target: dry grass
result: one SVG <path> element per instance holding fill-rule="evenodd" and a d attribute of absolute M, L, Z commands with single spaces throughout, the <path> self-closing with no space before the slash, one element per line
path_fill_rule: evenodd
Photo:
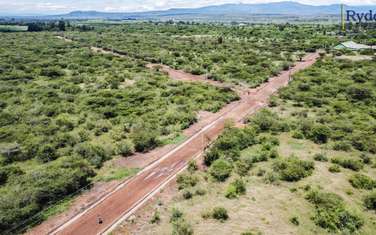
<path fill-rule="evenodd" d="M 344 169 L 339 173 L 331 173 L 327 170 L 331 164 L 330 162 L 315 162 L 315 170 L 312 176 L 306 178 L 296 183 L 279 182 L 274 184 L 265 184 L 262 177 L 257 176 L 257 171 L 261 168 L 269 172 L 271 171 L 271 161 L 259 163 L 250 171 L 250 175 L 246 177 L 247 185 L 247 194 L 236 199 L 227 199 L 224 195 L 227 186 L 233 179 L 228 180 L 224 183 L 217 183 L 204 179 L 205 172 L 197 172 L 201 177 L 201 181 L 191 192 L 198 188 L 204 188 L 208 192 L 203 196 L 195 196 L 189 200 L 183 199 L 181 192 L 175 191 L 175 196 L 171 199 L 163 201 L 162 206 L 155 205 L 143 212 L 151 217 L 156 207 L 161 215 L 161 222 L 157 224 L 151 224 L 147 222 L 138 225 L 137 231 L 131 234 L 171 234 L 172 230 L 170 218 L 172 208 L 178 208 L 183 212 L 186 219 L 193 227 L 195 234 L 214 234 L 218 235 L 237 234 L 248 231 L 258 231 L 264 234 L 328 234 L 326 231 L 315 225 L 311 218 L 314 212 L 313 206 L 304 199 L 306 186 L 319 187 L 326 191 L 336 193 L 343 198 L 350 209 L 362 215 L 365 220 L 365 224 L 359 234 L 373 234 L 376 229 L 376 217 L 374 213 L 363 211 L 362 198 L 367 192 L 353 189 L 347 180 L 354 172 Z M 325 152 L 329 158 L 336 156 L 355 157 L 358 153 L 354 152 L 348 153 L 325 150 L 325 146 L 320 146 L 306 140 L 297 140 L 292 138 L 287 134 L 279 135 L 280 143 L 279 152 L 282 157 L 293 155 L 306 160 L 312 160 L 315 153 Z M 210 219 L 203 219 L 201 215 L 217 206 L 227 208 L 230 218 L 223 223 Z M 372 177 L 376 178 L 376 170 L 367 167 L 361 172 Z M 293 217 L 297 217 L 299 221 L 299 226 L 293 225 L 289 219 Z M 249 154 L 258 149 L 254 146 L 242 154 Z"/>

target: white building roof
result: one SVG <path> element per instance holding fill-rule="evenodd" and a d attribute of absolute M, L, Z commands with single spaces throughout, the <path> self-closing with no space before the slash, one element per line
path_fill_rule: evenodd
<path fill-rule="evenodd" d="M 357 50 L 362 49 L 371 49 L 371 46 L 366 45 L 362 44 L 359 44 L 352 41 L 349 41 L 341 43 L 344 47 Z"/>

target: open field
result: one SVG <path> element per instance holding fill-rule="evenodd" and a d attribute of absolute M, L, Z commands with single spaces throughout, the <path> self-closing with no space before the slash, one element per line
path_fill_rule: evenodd
<path fill-rule="evenodd" d="M 0 32 L 22 32 L 27 31 L 28 27 L 26 26 L 10 25 L 0 25 Z"/>

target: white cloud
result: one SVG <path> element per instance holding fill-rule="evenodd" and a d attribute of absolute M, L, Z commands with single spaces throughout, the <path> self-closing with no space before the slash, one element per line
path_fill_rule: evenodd
<path fill-rule="evenodd" d="M 172 8 L 190 8 L 228 3 L 254 3 L 277 2 L 282 0 L 194 0 L 196 1 L 188 0 L 75 0 L 25 0 L 18 0 L 14 1 L 4 0 L 0 0 L 0 12 L 29 13 L 39 13 L 50 14 L 67 12 L 75 10 L 87 10 L 110 11 L 116 12 L 137 11 L 162 10 Z M 376 0 L 342 0 L 344 1 L 336 0 L 294 0 L 297 2 L 315 5 L 324 5 L 336 3 L 345 3 L 351 5 L 363 5 L 372 4 L 376 5 Z"/>

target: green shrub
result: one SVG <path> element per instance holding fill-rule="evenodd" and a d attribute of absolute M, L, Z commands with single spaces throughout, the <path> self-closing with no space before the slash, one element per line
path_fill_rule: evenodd
<path fill-rule="evenodd" d="M 153 215 L 150 221 L 151 224 L 159 223 L 161 221 L 160 214 L 158 210 L 156 210 Z"/>
<path fill-rule="evenodd" d="M 193 235 L 194 232 L 192 226 L 184 219 L 181 219 L 177 220 L 172 223 L 173 227 L 172 231 L 172 235 Z"/>
<path fill-rule="evenodd" d="M 267 172 L 264 177 L 264 179 L 263 179 L 266 184 L 272 184 L 278 181 L 279 180 L 279 176 L 273 172 Z"/>
<path fill-rule="evenodd" d="M 261 151 L 255 154 L 256 155 L 251 156 L 251 159 L 252 163 L 256 163 L 268 161 L 268 158 L 270 154 L 268 154 L 270 153 L 265 151 Z"/>
<path fill-rule="evenodd" d="M 195 194 L 199 196 L 202 196 L 206 194 L 206 190 L 201 188 L 197 188 L 199 189 L 196 189 Z"/>
<path fill-rule="evenodd" d="M 304 134 L 300 131 L 294 131 L 292 135 L 293 138 L 298 139 L 304 139 Z"/>
<path fill-rule="evenodd" d="M 349 180 L 349 181 L 354 188 L 361 189 L 371 190 L 376 187 L 376 181 L 369 177 L 365 175 L 361 174 L 353 174 Z"/>
<path fill-rule="evenodd" d="M 232 165 L 228 161 L 221 159 L 217 159 L 219 160 L 214 161 L 212 165 L 210 166 L 209 171 L 210 174 L 215 180 L 220 181 L 224 181 L 231 175 L 232 169 Z"/>
<path fill-rule="evenodd" d="M 328 159 L 326 155 L 322 153 L 319 153 L 314 155 L 314 160 L 317 161 L 324 162 L 328 162 Z"/>
<path fill-rule="evenodd" d="M 364 223 L 363 219 L 356 215 L 348 211 L 345 207 L 343 199 L 337 195 L 333 193 L 328 193 L 316 191 L 311 191 L 306 195 L 306 199 L 310 202 L 315 205 L 315 214 L 313 218 L 312 218 L 317 225 L 331 232 L 344 231 L 348 231 L 353 233 L 362 227 Z"/>
<path fill-rule="evenodd" d="M 229 184 L 228 188 L 227 188 L 225 196 L 230 199 L 235 198 L 246 193 L 246 187 L 245 182 L 241 179 L 236 179 L 236 180 Z"/>
<path fill-rule="evenodd" d="M 14 166 L 7 166 L 3 167 L 0 167 L 0 186 L 6 183 L 10 177 L 16 177 L 21 175 L 25 173 L 20 167 Z"/>
<path fill-rule="evenodd" d="M 241 159 L 235 163 L 235 169 L 236 173 L 240 175 L 241 176 L 246 176 L 248 173 L 252 166 L 252 161 L 248 161 L 247 159 Z"/>
<path fill-rule="evenodd" d="M 56 202 L 65 196 L 75 192 L 79 189 L 89 184 L 91 179 L 95 174 L 88 162 L 77 157 L 62 157 L 55 161 L 44 164 L 23 174 L 16 177 L 12 177 L 12 181 L 7 182 L 6 186 L 0 188 L 0 229 L 3 231 L 12 227 L 33 216 L 36 213 L 42 210 L 52 203 Z"/>
<path fill-rule="evenodd" d="M 346 152 L 351 151 L 352 147 L 352 146 L 349 142 L 341 141 L 339 142 L 335 142 L 333 146 L 333 149 L 337 151 L 344 151 Z"/>
<path fill-rule="evenodd" d="M 125 140 L 118 142 L 116 145 L 116 153 L 121 155 L 125 157 L 128 156 L 132 155 L 134 153 L 135 147 L 134 149 L 134 144 L 129 140 Z"/>
<path fill-rule="evenodd" d="M 58 157 L 57 153 L 56 152 L 56 148 L 50 144 L 45 144 L 47 145 L 42 145 L 39 149 L 36 156 L 38 160 L 39 160 L 44 163 L 52 161 L 57 159 Z"/>
<path fill-rule="evenodd" d="M 251 124 L 257 126 L 261 132 L 275 131 L 280 129 L 280 125 L 279 120 L 276 114 L 266 109 L 263 109 L 252 117 L 249 121 Z"/>
<path fill-rule="evenodd" d="M 135 150 L 138 152 L 146 152 L 157 147 L 160 143 L 157 138 L 157 133 L 151 131 L 143 130 L 138 130 L 132 134 L 132 137 L 131 137 L 135 145 Z"/>
<path fill-rule="evenodd" d="M 358 160 L 350 159 L 337 158 L 339 157 L 331 159 L 331 162 L 339 165 L 343 167 L 344 168 L 350 169 L 354 171 L 358 171 L 362 169 L 363 167 L 363 163 Z"/>
<path fill-rule="evenodd" d="M 79 144 L 75 146 L 75 152 L 82 157 L 86 159 L 93 165 L 98 168 L 102 166 L 103 162 L 109 159 L 110 157 L 111 156 L 107 153 L 103 147 L 86 142 Z"/>
<path fill-rule="evenodd" d="M 376 212 L 376 191 L 374 191 L 372 192 L 366 196 L 365 195 L 363 202 L 364 200 L 364 205 L 367 209 L 371 210 L 375 210 Z"/>
<path fill-rule="evenodd" d="M 335 165 L 332 165 L 328 168 L 329 172 L 333 173 L 337 173 L 341 172 L 341 170 L 339 166 L 340 165 L 333 164 Z"/>
<path fill-rule="evenodd" d="M 184 190 L 182 194 L 183 198 L 187 200 L 192 198 L 193 196 L 192 192 L 188 190 Z"/>
<path fill-rule="evenodd" d="M 196 162 L 197 161 L 192 160 L 190 162 L 189 160 L 188 167 L 188 171 L 192 173 L 198 170 L 198 166 Z"/>
<path fill-rule="evenodd" d="M 274 159 L 279 157 L 279 154 L 277 150 L 275 149 L 271 149 L 273 150 L 270 150 L 269 154 L 269 158 Z"/>
<path fill-rule="evenodd" d="M 179 175 L 178 174 L 177 180 L 178 188 L 179 190 L 188 188 L 193 187 L 199 182 L 199 178 L 197 176 L 189 174 L 184 173 Z"/>
<path fill-rule="evenodd" d="M 293 224 L 297 226 L 300 224 L 298 217 L 294 216 L 295 217 L 290 218 L 290 222 Z"/>
<path fill-rule="evenodd" d="M 226 209 L 222 207 L 215 207 L 212 212 L 212 216 L 213 218 L 222 222 L 226 221 L 229 217 Z"/>
<path fill-rule="evenodd" d="M 182 218 L 183 218 L 183 214 L 179 209 L 175 208 L 172 209 L 172 214 L 170 218 L 170 222 L 173 222 L 178 220 Z"/>
<path fill-rule="evenodd" d="M 360 157 L 362 160 L 364 164 L 370 165 L 372 164 L 372 160 L 367 154 L 363 153 L 360 155 Z"/>
<path fill-rule="evenodd" d="M 315 143 L 322 144 L 327 143 L 329 138 L 330 138 L 330 134 L 331 132 L 330 128 L 324 125 L 320 124 L 316 124 L 312 129 L 311 133 L 310 135 L 312 139 Z"/>
<path fill-rule="evenodd" d="M 287 181 L 298 181 L 301 179 L 311 175 L 313 172 L 314 167 L 314 163 L 313 162 L 300 160 L 296 157 L 290 157 L 286 159 L 282 159 L 278 161 L 273 164 L 273 169 L 277 172 L 279 173 L 281 179 Z"/>

